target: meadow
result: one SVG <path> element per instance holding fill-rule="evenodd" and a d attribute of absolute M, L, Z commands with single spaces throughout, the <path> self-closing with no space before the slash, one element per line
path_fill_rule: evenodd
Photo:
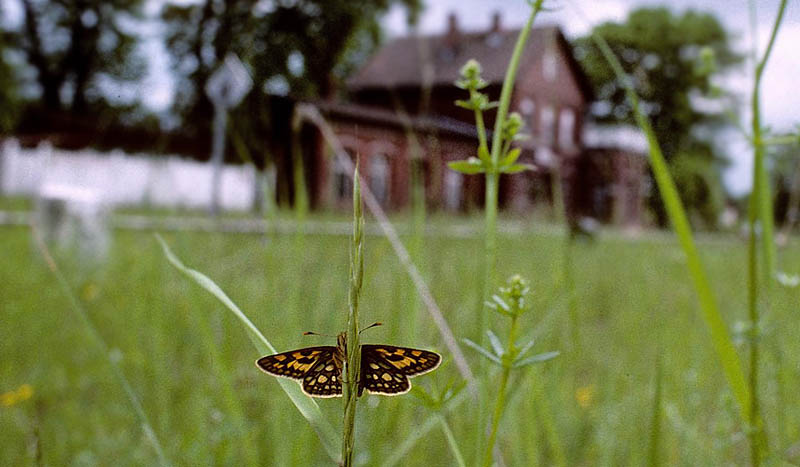
<path fill-rule="evenodd" d="M 118 362 L 141 402 L 167 458 L 176 465 L 331 465 L 318 438 L 273 379 L 253 366 L 259 354 L 247 340 L 243 327 L 212 295 L 188 280 L 169 264 L 151 232 L 115 231 L 108 262 L 93 267 L 64 252 L 55 255 L 72 292 L 111 351 L 104 356 L 41 257 L 26 226 L 0 228 L 0 268 L 0 390 L 0 465 L 152 465 L 159 461 L 125 393 L 112 373 L 108 356 Z M 735 465 L 747 463 L 749 446 L 747 433 L 714 352 L 678 243 L 667 233 L 644 233 L 633 239 L 612 231 L 573 245 L 574 297 L 564 284 L 564 236 L 532 228 L 523 234 L 499 234 L 498 271 L 502 279 L 516 272 L 531 281 L 534 309 L 520 320 L 522 336 L 536 336 L 535 352 L 560 351 L 558 358 L 514 372 L 497 443 L 507 465 L 642 465 L 648 462 L 655 433 L 660 462 L 670 465 Z M 242 235 L 182 232 L 163 234 L 166 241 L 185 264 L 206 274 L 224 289 L 279 351 L 314 345 L 333 345 L 333 338 L 301 335 L 308 330 L 334 334 L 345 329 L 348 298 L 349 236 Z M 442 351 L 446 365 L 411 382 L 432 392 L 460 379 L 446 348 L 388 242 L 380 236 L 366 236 L 361 323 L 380 321 L 385 324 L 362 335 L 363 342 L 412 346 Z M 775 286 L 768 315 L 762 317 L 760 401 L 771 450 L 787 460 L 800 461 L 800 400 L 796 389 L 800 383 L 800 330 L 797 306 L 800 289 Z M 412 394 L 395 397 L 365 396 L 357 415 L 357 465 L 455 465 L 445 436 L 437 424 L 405 453 L 404 442 L 429 424 L 434 414 Z M 433 234 L 426 238 L 419 256 L 421 270 L 456 337 L 480 340 L 482 236 L 456 239 Z M 698 245 L 726 322 L 735 335 L 740 355 L 746 362 L 746 341 L 739 333 L 747 319 L 747 243 L 733 234 L 700 235 Z M 478 441 L 473 405 L 465 391 L 461 404 L 443 414 L 458 444 L 469 460 Z M 800 244 L 794 240 L 778 251 L 778 264 L 793 273 L 800 262 Z M 341 422 L 341 399 L 320 400 L 325 415 L 338 428 Z M 490 328 L 504 336 L 506 323 L 491 315 Z M 476 372 L 482 365 L 478 354 L 462 346 Z M 496 375 L 490 367 L 482 374 L 491 394 Z M 660 397 L 656 397 L 658 368 L 661 372 Z"/>

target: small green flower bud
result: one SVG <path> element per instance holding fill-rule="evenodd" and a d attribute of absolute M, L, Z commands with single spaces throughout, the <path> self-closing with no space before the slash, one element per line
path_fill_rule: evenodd
<path fill-rule="evenodd" d="M 508 141 L 513 140 L 515 136 L 523 125 L 523 120 L 519 113 L 513 111 L 507 118 L 503 126 L 502 132 L 504 141 Z"/>
<path fill-rule="evenodd" d="M 474 59 L 470 59 L 463 65 L 460 71 L 461 76 L 467 80 L 471 80 L 480 79 L 480 75 L 482 71 L 481 65 L 478 61 Z"/>

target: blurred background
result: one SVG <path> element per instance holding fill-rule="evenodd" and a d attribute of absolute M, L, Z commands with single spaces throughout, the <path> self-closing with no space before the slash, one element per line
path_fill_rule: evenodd
<path fill-rule="evenodd" d="M 464 94 L 453 85 L 461 65 L 470 57 L 481 61 L 496 95 L 526 6 L 525 2 L 458 2 L 384 1 L 342 6 L 335 2 L 56 2 L 3 0 L 0 49 L 3 156 L 0 187 L 6 196 L 34 196 L 44 186 L 53 184 L 86 187 L 112 205 L 200 209 L 213 203 L 212 182 L 219 181 L 223 208 L 258 214 L 271 207 L 292 205 L 295 187 L 290 149 L 292 108 L 299 103 L 317 104 L 334 126 L 346 149 L 364 159 L 365 175 L 390 211 L 408 209 L 414 147 L 406 133 L 418 133 L 416 151 L 421 153 L 428 206 L 463 213 L 483 204 L 480 184 L 443 171 L 443 162 L 473 154 L 472 114 L 451 104 Z M 566 2 L 543 14 L 528 48 L 511 109 L 522 113 L 529 138 L 522 146 L 523 157 L 544 170 L 503 182 L 501 203 L 525 216 L 553 205 L 553 183 L 560 180 L 569 215 L 625 226 L 664 226 L 666 219 L 643 160 L 644 139 L 636 130 L 621 91 L 587 36 L 594 28 L 606 35 L 632 72 L 696 227 L 712 228 L 732 226 L 749 190 L 750 156 L 736 123 L 745 121 L 750 78 L 746 65 L 754 31 L 763 45 L 773 16 L 769 5 L 756 10 L 751 29 L 747 3 L 709 2 L 699 11 L 690 2 L 606 1 L 584 7 Z M 791 49 L 797 29 L 795 7 L 788 7 L 787 22 L 764 80 L 763 103 L 767 124 L 775 132 L 791 131 L 798 103 L 790 77 L 800 64 Z M 299 128 L 311 207 L 323 210 L 334 208 L 347 190 L 313 128 Z M 225 123 L 221 153 L 227 165 L 219 180 L 202 163 L 211 159 L 215 101 L 208 88 L 215 71 L 223 75 L 226 56 L 240 63 L 226 80 L 240 83 L 235 100 L 222 106 L 230 116 Z M 776 153 L 777 219 L 786 220 L 795 166 Z"/>
<path fill-rule="evenodd" d="M 480 251 L 485 182 L 447 169 L 447 163 L 477 155 L 474 113 L 453 104 L 468 95 L 454 84 L 466 60 L 479 60 L 488 96 L 496 101 L 517 36 L 531 8 L 524 0 L 195 0 L 0 0 L 0 359 L 0 465 L 63 465 L 152 464 L 157 460 L 108 364 L 108 355 L 122 366 L 170 459 L 177 464 L 319 465 L 326 461 L 318 440 L 276 385 L 253 369 L 254 351 L 242 342 L 242 329 L 205 292 L 185 282 L 166 261 L 151 232 L 162 232 L 180 257 L 221 284 L 279 350 L 319 344 L 299 337 L 306 330 L 335 333 L 344 327 L 352 188 L 350 173 L 332 157 L 336 146 L 360 165 L 364 181 L 407 245 L 458 338 L 479 335 L 480 286 Z M 716 369 L 685 270 L 647 161 L 647 141 L 636 125 L 622 88 L 589 36 L 594 31 L 605 37 L 627 70 L 651 120 L 693 227 L 702 233 L 701 248 L 732 329 L 745 313 L 744 227 L 752 176 L 752 150 L 741 128 L 748 127 L 753 46 L 764 49 L 775 16 L 776 2 L 606 0 L 546 2 L 524 50 L 510 106 L 523 120 L 520 161 L 537 169 L 500 178 L 500 273 L 522 272 L 533 283 L 538 311 L 528 328 L 542 340 L 537 349 L 562 351 L 562 357 L 518 381 L 550 402 L 518 396 L 509 415 L 523 431 L 503 433 L 509 464 L 619 465 L 643 463 L 649 451 L 636 429 L 649 423 L 654 359 L 662 347 L 678 348 L 664 359 L 665 457 L 672 464 L 714 465 L 741 460 L 748 446 L 731 397 Z M 386 239 L 369 225 L 364 319 L 387 323 L 372 337 L 395 344 L 445 348 Z M 800 207 L 800 164 L 797 145 L 771 146 L 768 156 L 786 287 L 774 295 L 775 320 L 794 320 L 799 251 L 792 236 Z M 762 85 L 763 123 L 774 136 L 797 132 L 800 6 L 790 3 Z M 361 465 L 381 465 L 396 449 L 381 436 L 392 432 L 404 439 L 427 414 L 417 403 L 397 398 L 371 402 L 364 416 Z M 800 356 L 792 346 L 768 358 L 765 411 L 780 446 L 799 450 L 800 410 L 787 410 Z M 437 431 L 400 462 L 406 465 L 453 465 L 435 454 L 446 439 Z M 575 276 L 566 283 L 561 245 L 566 231 L 585 239 L 571 252 Z M 63 291 L 39 251 L 51 254 L 67 281 Z M 469 415 L 459 414 L 453 424 L 457 437 L 470 440 Z M 791 329 L 773 338 L 776 350 L 799 336 Z M 88 328 L 73 318 L 70 302 L 86 313 Z M 658 350 L 643 328 L 661 328 Z M 322 405 L 333 421 L 339 419 L 338 404 Z M 451 365 L 433 387 L 457 376 Z M 330 136 L 305 114 L 321 117 Z M 29 227 L 43 240 L 37 248 Z M 98 335 L 106 349 L 93 347 Z"/>

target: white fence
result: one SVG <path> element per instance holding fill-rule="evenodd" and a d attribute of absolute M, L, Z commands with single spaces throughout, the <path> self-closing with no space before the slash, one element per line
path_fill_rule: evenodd
<path fill-rule="evenodd" d="M 56 149 L 45 142 L 34 149 L 22 149 L 16 140 L 11 139 L 5 141 L 0 148 L 0 194 L 11 195 L 38 196 L 42 188 L 50 185 L 69 186 L 90 190 L 96 193 L 103 202 L 109 205 L 138 205 L 158 207 L 208 208 L 211 203 L 212 167 L 208 164 L 180 158 L 176 156 L 150 156 L 143 154 L 127 154 L 120 150 L 103 153 L 91 150 L 71 151 Z M 225 166 L 221 172 L 220 205 L 223 210 L 251 210 L 255 204 L 260 177 L 257 170 L 251 165 Z"/>

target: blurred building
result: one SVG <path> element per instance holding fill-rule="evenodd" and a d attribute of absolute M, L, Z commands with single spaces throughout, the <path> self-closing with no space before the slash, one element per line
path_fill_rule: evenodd
<path fill-rule="evenodd" d="M 520 31 L 504 29 L 497 13 L 488 31 L 462 32 L 455 15 L 450 15 L 446 31 L 441 35 L 402 37 L 385 44 L 347 83 L 348 100 L 318 102 L 351 158 L 359 157 L 362 173 L 380 202 L 389 210 L 401 210 L 410 203 L 410 178 L 415 162 L 423 169 L 427 201 L 430 207 L 456 211 L 483 205 L 484 177 L 468 176 L 447 169 L 447 162 L 475 156 L 478 144 L 473 112 L 454 105 L 454 100 L 467 98 L 465 91 L 454 86 L 462 66 L 471 58 L 481 63 L 485 80 L 490 84 L 483 91 L 498 101 L 505 73 Z M 573 219 L 585 216 L 628 225 L 641 222 L 643 186 L 646 166 L 641 145 L 620 145 L 607 136 L 614 130 L 587 127 L 585 120 L 593 97 L 590 84 L 572 54 L 571 46 L 556 26 L 533 28 L 523 53 L 509 109 L 522 115 L 530 138 L 519 144 L 523 150 L 519 161 L 536 165 L 540 170 L 501 177 L 500 207 L 525 212 L 538 203 L 552 203 L 556 177 L 560 180 L 567 212 Z M 312 204 L 318 207 L 352 206 L 350 181 L 319 143 L 306 155 Z M 485 114 L 487 129 L 493 128 L 494 111 Z M 594 128 L 586 140 L 584 129 Z"/>

